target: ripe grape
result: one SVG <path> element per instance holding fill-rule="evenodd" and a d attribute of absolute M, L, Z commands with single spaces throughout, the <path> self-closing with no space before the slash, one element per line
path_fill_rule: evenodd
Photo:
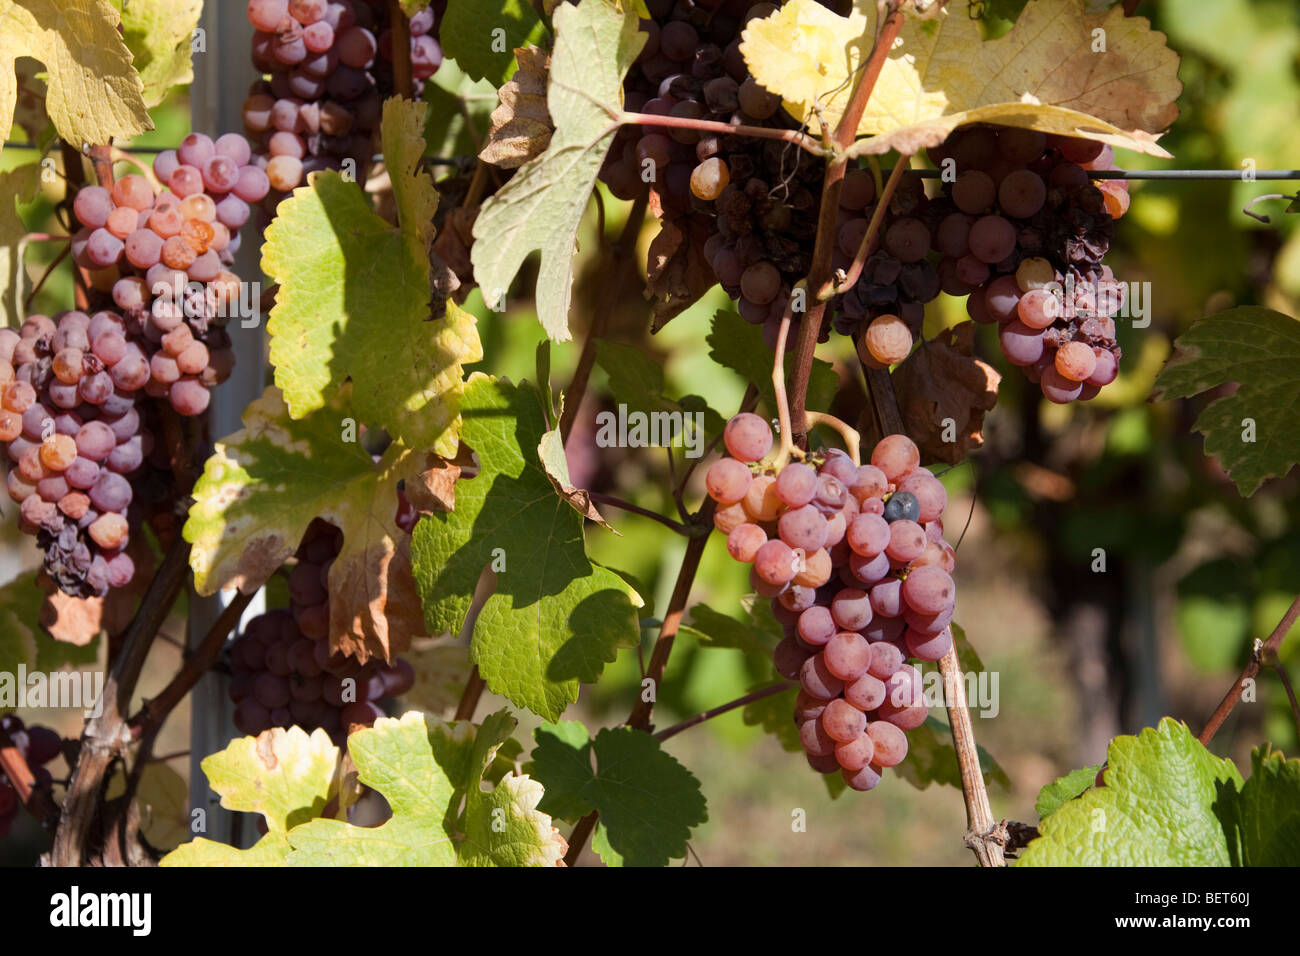
<path fill-rule="evenodd" d="M 913 342 L 912 334 L 904 321 L 896 315 L 882 315 L 874 319 L 868 327 L 863 338 L 871 358 L 883 365 L 892 365 L 902 361 L 910 353 Z"/>
<path fill-rule="evenodd" d="M 766 456 L 771 449 L 773 438 L 770 426 L 764 419 L 752 413 L 745 412 L 737 415 L 728 422 L 724 430 L 724 443 L 729 453 L 740 462 L 755 462 Z"/>
<path fill-rule="evenodd" d="M 915 443 L 904 435 L 889 435 L 880 441 L 872 451 L 871 464 L 882 470 L 890 482 L 896 482 L 920 465 L 920 452 Z"/>

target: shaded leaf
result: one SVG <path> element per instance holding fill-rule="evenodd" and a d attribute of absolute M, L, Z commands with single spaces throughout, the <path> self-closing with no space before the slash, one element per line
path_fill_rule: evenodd
<path fill-rule="evenodd" d="M 459 66 L 471 77 L 488 81 L 499 87 L 509 78 L 515 67 L 515 61 L 511 51 L 518 47 L 537 44 L 546 36 L 546 30 L 529 0 L 459 0 L 448 5 L 439 25 L 438 35 L 447 56 L 454 58 Z"/>
<path fill-rule="evenodd" d="M 193 78 L 191 55 L 194 31 L 198 25 L 203 6 L 202 0 L 112 0 L 114 7 L 120 12 L 124 39 L 142 80 L 144 101 L 147 107 L 154 107 L 163 101 L 173 87 L 190 83 Z"/>
<path fill-rule="evenodd" d="M 479 154 L 480 159 L 504 168 L 516 168 L 545 151 L 551 140 L 554 129 L 546 101 L 546 91 L 550 60 L 549 54 L 535 47 L 525 47 L 514 50 L 519 70 L 498 90 L 499 104 L 491 113 L 487 140 Z"/>
<path fill-rule="evenodd" d="M 1175 341 L 1175 351 L 1156 379 L 1152 400 L 1187 398 L 1231 382 L 1241 385 L 1234 393 L 1210 403 L 1197 418 L 1194 428 L 1205 436 L 1205 453 L 1217 456 L 1242 495 L 1251 496 L 1265 479 L 1283 475 L 1300 459 L 1300 418 L 1295 409 L 1295 397 L 1300 388 L 1300 322 L 1271 309 L 1245 305 L 1201 319 Z"/>
<path fill-rule="evenodd" d="M 983 428 L 985 415 L 996 405 L 1001 376 L 988 364 L 972 355 L 974 324 L 966 321 L 921 344 L 894 371 L 892 377 L 907 434 L 915 440 L 921 451 L 922 460 L 957 464 L 984 444 Z M 945 423 L 950 418 L 955 424 L 955 441 L 945 441 Z"/>
<path fill-rule="evenodd" d="M 579 682 L 593 682 L 620 647 L 635 646 L 640 637 L 634 610 L 642 600 L 618 575 L 587 560 L 581 517 L 557 495 L 535 452 L 545 432 L 545 419 L 535 390 L 530 386 L 513 386 L 476 373 L 467 383 L 464 399 L 463 441 L 478 454 L 482 472 L 458 485 L 454 513 L 428 515 L 416 525 L 411 549 L 430 633 L 460 633 L 483 569 L 491 566 L 496 574 L 495 592 L 486 600 L 475 623 L 470 655 L 491 690 L 549 719 L 556 719 L 577 696 Z"/>
<path fill-rule="evenodd" d="M 484 204 L 474 225 L 473 266 L 488 307 L 500 304 L 525 258 L 536 250 L 542 253 L 536 292 L 537 315 L 551 340 L 569 341 L 568 315 L 572 288 L 572 264 L 578 227 L 606 152 L 616 132 L 615 118 L 621 109 L 623 78 L 643 43 L 634 10 L 619 11 L 606 0 L 581 0 L 580 4 L 560 6 L 555 12 L 556 39 L 548 88 L 548 106 L 556 128 L 547 151 L 521 166 L 511 180 Z"/>

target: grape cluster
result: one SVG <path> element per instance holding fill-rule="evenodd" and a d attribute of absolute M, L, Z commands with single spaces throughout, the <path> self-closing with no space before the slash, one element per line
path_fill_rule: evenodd
<path fill-rule="evenodd" d="M 56 732 L 46 727 L 36 726 L 27 727 L 18 716 L 10 714 L 0 718 L 0 728 L 7 734 L 23 757 L 32 773 L 37 787 L 49 787 L 52 782 L 51 774 L 45 766 L 62 753 L 62 740 Z M 4 773 L 0 770 L 0 840 L 8 836 L 11 826 L 21 809 L 18 793 Z"/>
<path fill-rule="evenodd" d="M 1113 168 L 1113 150 L 1098 143 L 1022 129 L 983 126 L 961 129 L 928 155 L 937 166 L 957 172 L 931 197 L 919 175 L 903 174 L 881 217 L 880 234 L 855 283 L 832 302 L 833 327 L 856 338 L 859 356 L 868 367 L 883 368 L 905 359 L 921 332 L 925 304 L 942 292 L 969 297 L 968 309 L 976 322 L 1000 321 L 1002 351 L 1056 402 L 1090 398 L 1117 375 L 1119 354 L 1113 317 L 1122 304 L 1122 289 L 1100 260 L 1108 248 L 1115 220 L 1128 208 L 1127 184 L 1122 180 L 1091 181 L 1087 171 Z M 809 272 L 820 210 L 823 168 L 819 160 L 783 141 L 670 127 L 622 126 L 602 166 L 601 177 L 616 197 L 630 200 L 651 185 L 660 210 L 699 251 L 747 321 L 760 325 L 773 348 L 792 286 Z M 777 4 L 744 0 L 649 0 L 650 19 L 640 22 L 646 42 L 624 85 L 628 111 L 762 127 L 795 129 L 779 100 L 751 77 L 739 49 L 741 31 L 749 20 L 770 15 Z M 839 186 L 832 270 L 843 278 L 862 244 L 878 201 L 876 178 L 864 168 L 850 167 Z"/>
<path fill-rule="evenodd" d="M 226 134 L 214 141 L 202 133 L 191 133 L 176 150 L 163 151 L 155 158 L 154 171 L 164 186 L 157 195 L 144 177 L 132 174 L 117 180 L 111 188 L 88 186 L 78 190 L 72 211 L 83 228 L 73 237 L 72 252 L 79 264 L 97 271 L 96 281 L 110 287 L 113 301 L 121 312 L 129 338 L 146 355 L 148 376 L 138 388 L 151 397 L 168 399 L 178 413 L 189 416 L 201 414 L 209 405 L 209 389 L 227 379 L 234 365 L 230 339 L 224 327 L 241 297 L 241 280 L 229 269 L 239 245 L 239 228 L 249 219 L 250 203 L 260 201 L 270 188 L 265 172 L 250 163 L 250 144 L 239 134 Z"/>
<path fill-rule="evenodd" d="M 967 311 L 977 323 L 998 323 L 1000 349 L 1053 403 L 1090 399 L 1117 377 L 1120 353 L 1114 316 L 1124 305 L 1124 288 L 1101 261 L 1111 242 L 1114 224 L 1128 209 L 1127 181 L 1120 179 L 1091 180 L 1089 170 L 1114 170 L 1113 150 L 1105 144 L 1016 128 L 975 127 L 956 132 L 929 158 L 941 167 L 950 158 L 957 175 L 943 186 L 944 198 L 933 204 L 945 213 L 935 228 L 935 246 L 943 256 L 938 267 L 945 292 L 967 296 Z"/>
<path fill-rule="evenodd" d="M 240 731 L 254 736 L 272 727 L 299 726 L 308 731 L 323 727 L 341 746 L 353 724 L 370 725 L 384 713 L 378 702 L 408 692 L 414 684 L 414 673 L 409 663 L 399 658 L 391 666 L 373 661 L 363 665 L 352 658 L 330 651 L 328 637 L 329 610 L 328 573 L 343 544 L 342 532 L 328 522 L 316 518 L 307 529 L 296 553 L 297 562 L 289 573 L 290 608 L 273 610 L 252 619 L 230 648 L 232 671 L 230 694 L 236 705 L 234 723 Z"/>
<path fill-rule="evenodd" d="M 150 380 L 149 361 L 143 349 L 128 337 L 125 321 L 115 313 L 69 311 L 52 318 L 40 314 L 27 317 L 19 332 L 0 328 L 0 439 L 11 462 L 5 482 L 11 499 L 19 504 L 20 529 L 36 536 L 43 551 L 45 571 L 62 590 L 76 596 L 102 595 L 108 588 L 125 586 L 135 574 L 132 559 L 125 551 L 131 533 L 127 514 L 134 494 L 128 477 L 137 471 L 153 449 L 152 433 L 141 422 L 136 393 Z"/>
<path fill-rule="evenodd" d="M 602 178 L 617 198 L 633 198 L 652 184 L 665 219 L 675 222 L 685 235 L 701 238 L 702 252 L 723 288 L 739 303 L 739 313 L 749 322 L 762 325 L 772 346 L 792 285 L 807 275 L 817 226 L 822 167 L 820 162 L 792 143 L 686 129 L 632 126 L 621 127 L 602 167 Z M 651 19 L 640 22 L 647 40 L 625 83 L 625 108 L 630 111 L 788 129 L 795 127 L 779 100 L 751 78 L 739 49 L 743 24 L 774 12 L 775 5 L 741 0 L 701 3 L 649 0 Z M 874 194 L 860 191 L 851 198 L 866 204 Z"/>
<path fill-rule="evenodd" d="M 918 447 L 904 435 L 888 436 L 873 448 L 870 464 L 856 465 L 847 454 L 834 449 L 776 471 L 761 464 L 772 448 L 772 430 L 761 417 L 744 412 L 727 423 L 723 439 L 730 456 L 716 461 L 705 475 L 708 494 L 717 502 L 714 525 L 727 536 L 728 553 L 751 566 L 750 581 L 759 596 L 767 598 L 786 635 L 773 653 L 777 672 L 801 683 L 794 714 L 810 766 L 822 773 L 840 771 L 849 787 L 868 791 L 879 783 L 882 769 L 898 764 L 908 752 L 905 733 L 926 720 L 920 671 L 907 660 L 936 661 L 954 647 L 950 625 L 955 608 L 954 551 L 943 539 L 942 515 L 948 500 L 943 484 L 921 465 Z"/>
<path fill-rule="evenodd" d="M 274 190 L 268 212 L 311 171 L 342 168 L 350 160 L 358 178 L 371 160 L 373 134 L 379 125 L 383 99 L 394 92 L 388 5 L 382 0 L 249 0 L 246 14 L 256 30 L 252 43 L 253 65 L 269 78 L 255 83 L 242 109 L 247 134 L 258 144 L 256 162 L 264 170 Z M 435 31 L 447 4 L 440 0 L 410 17 L 412 74 L 418 88 L 439 69 L 443 56 Z"/>

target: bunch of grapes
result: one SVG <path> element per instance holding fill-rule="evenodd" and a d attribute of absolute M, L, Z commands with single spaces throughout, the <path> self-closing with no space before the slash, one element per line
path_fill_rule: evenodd
<path fill-rule="evenodd" d="M 250 203 L 260 201 L 270 188 L 265 172 L 250 163 L 250 144 L 239 134 L 226 134 L 214 141 L 202 133 L 192 133 L 175 149 L 158 154 L 153 169 L 164 187 L 157 195 L 144 177 L 132 174 L 122 177 L 109 188 L 91 185 L 77 191 L 73 211 L 83 228 L 73 237 L 72 252 L 79 264 L 96 271 L 96 283 L 108 286 L 131 339 L 147 356 L 148 376 L 140 389 L 153 398 L 167 398 L 178 413 L 189 416 L 201 414 L 209 405 L 209 389 L 227 379 L 233 367 L 233 354 L 225 325 L 241 298 L 241 281 L 229 268 L 239 244 L 239 228 L 249 219 Z"/>
<path fill-rule="evenodd" d="M 858 465 L 838 449 L 787 464 L 777 472 L 761 464 L 772 448 L 771 426 L 756 414 L 742 413 L 727 423 L 723 439 L 730 456 L 713 463 L 706 475 L 707 492 L 717 503 L 715 526 L 726 535 L 730 556 L 751 566 L 750 581 L 758 595 L 767 598 L 786 635 L 773 654 L 777 672 L 801 683 L 794 714 L 810 766 L 822 773 L 840 771 L 850 788 L 869 791 L 880 781 L 882 769 L 898 764 L 908 752 L 905 731 L 917 728 L 927 717 L 920 672 L 908 660 L 939 661 L 953 646 L 951 624 L 955 603 L 955 552 L 943 539 L 942 515 L 948 500 L 943 484 L 921 465 L 918 447 L 904 435 L 887 436 L 873 449 L 870 464 Z"/>
<path fill-rule="evenodd" d="M 803 150 L 783 141 L 662 127 L 625 126 L 620 128 L 600 173 L 615 197 L 631 199 L 652 185 L 663 214 L 698 244 L 723 288 L 739 302 L 739 313 L 749 322 L 763 325 L 772 345 L 793 284 L 807 275 L 818 218 L 822 164 Z M 625 108 L 631 111 L 787 129 L 797 126 L 781 108 L 780 98 L 764 89 L 750 75 L 739 49 L 741 29 L 751 19 L 772 13 L 775 5 L 747 0 L 724 0 L 710 4 L 649 0 L 650 19 L 641 22 L 645 44 L 625 83 Z M 875 193 L 859 188 L 850 198 L 860 211 Z M 869 178 L 853 180 L 858 187 L 872 186 Z"/>
<path fill-rule="evenodd" d="M 254 66 L 269 77 L 254 84 L 242 110 L 247 134 L 258 144 L 256 160 L 275 190 L 267 212 L 287 193 L 302 183 L 310 171 L 341 168 L 350 160 L 358 179 L 371 160 L 373 134 L 379 125 L 383 99 L 395 92 L 391 62 L 392 38 L 386 2 L 374 0 L 248 0 L 247 15 L 256 30 L 251 46 Z M 435 33 L 447 1 L 441 0 L 410 17 L 412 75 L 418 88 L 440 68 L 443 54 Z"/>
<path fill-rule="evenodd" d="M 343 534 L 331 523 L 316 518 L 307 529 L 296 554 L 297 562 L 289 574 L 290 608 L 270 611 L 253 619 L 230 647 L 233 674 L 229 690 L 236 707 L 234 723 L 243 732 L 254 736 L 271 727 L 299 726 L 308 731 L 323 727 L 341 746 L 353 724 L 370 725 L 384 713 L 379 701 L 409 692 L 415 681 L 410 663 L 398 658 L 391 666 L 372 661 L 364 665 L 349 657 L 330 652 L 328 637 L 329 610 L 328 573 L 342 546 Z"/>
<path fill-rule="evenodd" d="M 136 395 L 150 380 L 150 362 L 144 350 L 129 338 L 125 321 L 117 313 L 69 311 L 54 317 L 30 315 L 19 330 L 0 329 L 0 439 L 12 464 L 5 479 L 9 495 L 19 505 L 20 529 L 35 536 L 44 553 L 44 570 L 63 591 L 76 596 L 103 595 L 109 587 L 123 587 L 134 577 L 134 563 L 125 551 L 130 535 L 129 509 L 134 494 L 128 477 L 137 472 L 153 448 L 152 433 L 142 426 Z"/>
<path fill-rule="evenodd" d="M 946 292 L 968 296 L 967 310 L 977 323 L 998 323 L 1001 350 L 1054 403 L 1091 399 L 1117 376 L 1120 353 L 1113 316 L 1122 308 L 1124 288 L 1100 261 L 1109 248 L 1114 224 L 1128 209 L 1127 182 L 1121 179 L 1091 180 L 1089 170 L 1114 170 L 1113 149 L 1100 143 L 1016 128 L 975 127 L 956 132 L 929 157 L 940 167 L 950 158 L 957 177 L 944 185 L 944 199 L 933 204 L 945 211 L 934 232 L 934 245 L 943 257 L 937 266 Z"/>
<path fill-rule="evenodd" d="M 11 714 L 0 718 L 0 728 L 7 734 L 27 763 L 38 787 L 49 787 L 52 782 L 51 774 L 45 766 L 62 753 L 62 740 L 54 730 L 40 726 L 26 727 L 18 716 Z M 11 826 L 21 809 L 18 793 L 4 773 L 0 771 L 0 840 L 8 836 Z"/>

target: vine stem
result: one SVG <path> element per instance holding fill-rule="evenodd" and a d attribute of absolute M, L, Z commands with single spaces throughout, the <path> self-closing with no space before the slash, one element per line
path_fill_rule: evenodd
<path fill-rule="evenodd" d="M 123 637 L 119 651 L 115 656 L 99 702 L 102 713 L 88 721 L 81 737 L 81 752 L 69 784 L 50 859 L 54 866 L 78 866 L 88 861 L 88 839 L 99 808 L 100 795 L 109 769 L 131 738 L 122 711 L 130 702 L 154 638 L 182 590 L 188 571 L 189 545 L 177 534 Z"/>
<path fill-rule="evenodd" d="M 414 98 L 414 86 L 410 44 L 410 32 L 409 21 L 399 0 L 389 0 L 388 4 L 392 34 L 392 57 L 394 76 L 394 88 L 407 98 Z"/>
<path fill-rule="evenodd" d="M 799 130 L 794 130 L 743 125 L 733 125 L 723 122 L 676 116 L 625 111 L 618 114 L 618 123 L 625 125 L 638 125 L 688 129 L 700 131 L 786 141 L 796 145 L 819 157 L 827 154 L 826 147 L 816 139 Z"/>
<path fill-rule="evenodd" d="M 1267 639 L 1256 643 L 1249 662 L 1225 695 L 1198 738 L 1203 745 L 1208 745 L 1241 698 L 1242 685 L 1256 677 L 1261 667 L 1262 657 L 1267 654 L 1276 655 L 1282 641 L 1300 617 L 1300 595 L 1297 596 Z"/>
<path fill-rule="evenodd" d="M 237 593 L 233 600 L 223 610 L 201 641 L 186 658 L 181 668 L 164 689 L 156 697 L 149 699 L 137 713 L 128 720 L 133 736 L 139 736 L 147 730 L 157 731 L 171 712 L 215 663 L 227 638 L 237 625 L 244 611 L 255 595 L 255 591 L 248 593 Z"/>
<path fill-rule="evenodd" d="M 654 702 L 665 672 L 671 650 L 680 626 L 703 552 L 709 537 L 706 533 L 689 539 L 674 586 L 666 614 L 662 622 L 649 663 L 642 671 L 650 683 L 648 696 L 642 692 L 625 725 L 647 732 L 651 731 Z M 576 863 L 597 822 L 597 812 L 593 811 L 579 821 L 570 835 L 565 861 L 570 867 Z M 709 497 L 691 521 L 698 527 L 711 526 L 716 503 Z M 739 412 L 751 411 L 757 403 L 759 390 L 750 383 L 740 405 Z"/>
<path fill-rule="evenodd" d="M 671 529 L 676 533 L 685 536 L 692 536 L 692 529 L 682 523 L 651 510 L 611 495 L 595 492 L 587 492 L 593 502 L 604 504 L 656 521 Z"/>
<path fill-rule="evenodd" d="M 792 439 L 802 447 L 807 441 L 806 401 L 816 347 L 827 303 L 820 294 L 832 278 L 832 255 L 837 236 L 836 221 L 840 187 L 846 171 L 848 159 L 844 152 L 854 142 L 862 115 L 904 21 L 900 0 L 888 0 L 880 9 L 883 14 L 871 52 L 855 82 L 849 101 L 832 137 L 836 152 L 828 164 L 825 173 L 811 268 L 807 280 L 807 288 L 819 293 L 802 317 L 797 343 L 790 413 L 792 420 Z"/>
<path fill-rule="evenodd" d="M 1300 732 L 1300 704 L 1297 700 L 1295 692 L 1286 669 L 1280 660 L 1274 659 L 1270 665 L 1277 675 L 1283 686 L 1288 698 L 1291 708 L 1294 721 L 1298 732 Z"/>
<path fill-rule="evenodd" d="M 748 704 L 785 691 L 796 686 L 794 681 L 780 681 L 754 691 L 734 700 L 702 712 L 654 734 L 655 739 L 661 742 L 708 720 Z"/>

